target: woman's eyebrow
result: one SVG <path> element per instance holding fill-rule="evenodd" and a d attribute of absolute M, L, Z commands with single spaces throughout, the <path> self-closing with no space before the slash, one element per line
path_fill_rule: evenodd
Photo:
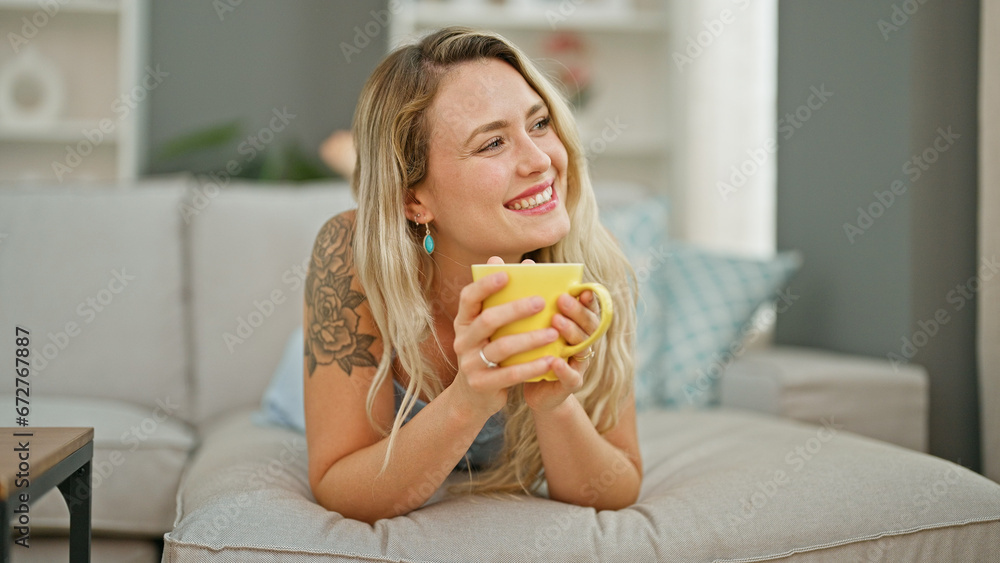
<path fill-rule="evenodd" d="M 474 129 L 464 144 L 466 145 L 470 144 L 477 135 L 487 132 L 507 127 L 510 123 L 506 120 L 497 120 L 482 125 Z M 526 113 L 526 118 L 528 118 L 546 106 L 543 100 L 531 106 Z"/>

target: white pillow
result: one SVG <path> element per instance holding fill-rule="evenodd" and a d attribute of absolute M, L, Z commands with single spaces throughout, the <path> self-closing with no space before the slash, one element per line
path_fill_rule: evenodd
<path fill-rule="evenodd" d="M 260 410 L 254 413 L 253 421 L 261 426 L 273 425 L 293 429 L 303 433 L 305 432 L 303 367 L 304 369 L 304 343 L 303 330 L 301 326 L 294 330 L 288 340 L 280 362 L 263 397 Z"/>

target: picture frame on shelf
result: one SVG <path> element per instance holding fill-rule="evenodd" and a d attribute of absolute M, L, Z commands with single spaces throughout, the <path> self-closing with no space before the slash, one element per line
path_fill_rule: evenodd
<path fill-rule="evenodd" d="M 66 98 L 65 83 L 61 69 L 50 59 L 43 55 L 33 46 L 29 45 L 16 56 L 0 68 L 0 120 L 15 127 L 45 126 L 54 124 L 64 114 Z"/>
<path fill-rule="evenodd" d="M 77 0 L 46 3 L 33 0 L 0 0 L 0 26 L 11 43 L 11 49 L 0 51 L 0 187 L 27 182 L 63 183 L 82 181 L 128 180 L 138 178 L 146 118 L 145 106 L 131 107 L 125 115 L 117 107 L 141 85 L 149 38 L 149 0 Z"/>

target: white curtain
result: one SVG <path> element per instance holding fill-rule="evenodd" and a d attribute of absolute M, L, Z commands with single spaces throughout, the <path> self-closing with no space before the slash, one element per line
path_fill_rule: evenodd
<path fill-rule="evenodd" d="M 676 35 L 672 40 L 671 54 L 677 73 L 680 98 L 678 121 L 682 130 L 675 164 L 677 189 L 671 194 L 675 209 L 672 218 L 679 237 L 706 247 L 755 255 L 770 255 L 775 248 L 776 153 L 772 152 L 776 139 L 777 35 L 777 0 L 680 0 L 673 3 Z"/>
<path fill-rule="evenodd" d="M 980 94 L 980 151 L 979 244 L 980 264 L 993 263 L 1000 258 L 1000 157 L 1000 2 L 983 1 L 981 7 Z M 978 310 L 978 337 L 983 471 L 985 475 L 995 481 L 1000 482 L 1000 276 L 984 281 L 989 269 L 980 268 L 983 278 L 980 291 Z"/>

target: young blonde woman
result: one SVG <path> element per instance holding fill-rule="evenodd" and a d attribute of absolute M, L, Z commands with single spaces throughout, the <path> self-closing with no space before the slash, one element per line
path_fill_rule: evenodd
<path fill-rule="evenodd" d="M 579 137 L 565 101 L 520 51 L 498 35 L 450 27 L 393 52 L 376 69 L 361 93 L 353 127 L 357 158 L 352 185 L 358 209 L 331 218 L 318 234 L 307 280 L 305 304 L 305 405 L 310 485 L 317 501 L 328 509 L 369 523 L 418 509 L 455 468 L 464 469 L 469 493 L 536 493 L 544 481 L 550 499 L 601 509 L 620 509 L 636 501 L 642 477 L 633 398 L 634 287 L 628 281 L 629 264 L 597 219 L 597 210 Z M 571 344 L 579 343 L 597 327 L 597 300 L 587 291 L 578 299 L 562 294 L 551 328 L 489 340 L 497 328 L 541 310 L 540 298 L 528 298 L 484 311 L 481 302 L 508 282 L 503 272 L 472 282 L 470 264 L 501 261 L 584 262 L 586 279 L 602 282 L 614 295 L 616 316 L 610 329 L 588 352 L 566 360 L 548 357 L 518 366 L 498 367 L 500 361 L 563 336 Z M 552 369 L 559 381 L 524 382 Z"/>

